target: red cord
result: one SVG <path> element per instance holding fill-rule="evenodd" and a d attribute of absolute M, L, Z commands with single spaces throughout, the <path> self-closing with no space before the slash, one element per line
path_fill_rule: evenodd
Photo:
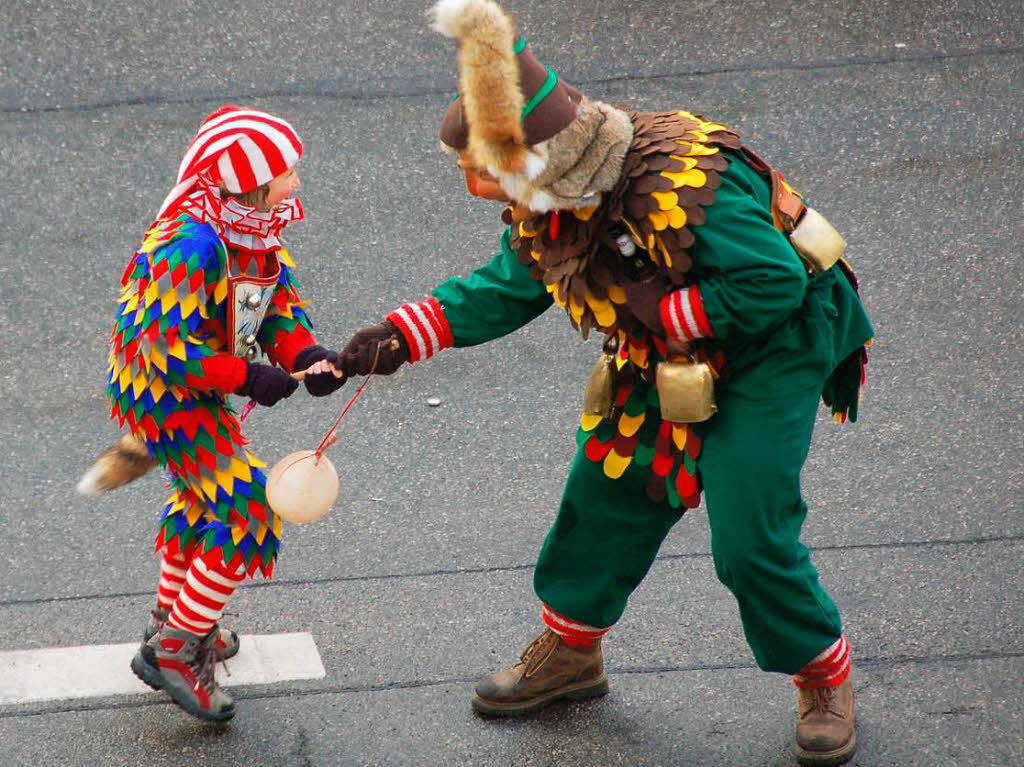
<path fill-rule="evenodd" d="M 344 407 L 336 420 L 314 452 L 314 456 L 318 462 L 324 452 L 336 439 L 335 432 L 342 419 L 356 400 L 362 393 L 373 374 L 371 373 L 365 377 L 361 384 L 357 387 L 356 391 Z"/>
<path fill-rule="evenodd" d="M 327 447 L 334 443 L 337 439 L 335 432 L 338 426 L 350 408 L 362 393 L 368 383 L 375 373 L 379 358 L 381 343 L 378 342 L 374 360 L 370 371 L 359 385 L 355 392 L 346 404 L 332 426 L 319 444 L 314 452 L 315 462 L 319 461 Z"/>

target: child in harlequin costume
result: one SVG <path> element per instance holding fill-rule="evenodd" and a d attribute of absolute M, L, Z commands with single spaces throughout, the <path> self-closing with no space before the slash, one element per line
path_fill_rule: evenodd
<path fill-rule="evenodd" d="M 509 201 L 499 253 L 467 277 L 442 282 L 425 301 L 403 305 L 379 324 L 357 332 L 340 356 L 345 375 L 366 374 L 380 346 L 378 374 L 431 357 L 442 349 L 479 344 L 514 331 L 556 303 L 584 335 L 597 330 L 604 336 L 612 394 L 605 412 L 584 412 L 577 435 L 579 450 L 568 476 L 561 506 L 539 554 L 533 581 L 547 629 L 529 645 L 516 665 L 480 680 L 471 703 L 481 714 L 501 716 L 527 713 L 560 698 L 585 698 L 607 692 L 600 641 L 620 617 L 629 596 L 648 571 L 667 532 L 686 510 L 706 501 L 716 575 L 737 597 L 745 635 L 760 669 L 791 674 L 800 692 L 796 753 L 807 764 L 838 764 L 854 753 L 855 737 L 849 652 L 837 609 L 821 584 L 799 535 L 806 512 L 798 481 L 821 397 L 841 420 L 856 418 L 865 344 L 874 335 L 848 266 L 798 254 L 794 239 L 810 212 L 792 188 L 725 126 L 684 111 L 628 112 L 588 99 L 535 59 L 505 13 L 490 0 L 445 0 L 433 8 L 435 28 L 459 42 L 460 91 L 441 125 L 442 144 L 459 155 L 471 193 Z M 718 412 L 702 422 L 671 420 L 663 406 L 680 393 L 660 371 L 692 370 L 696 364 L 713 378 Z M 401 347 L 391 352 L 383 342 L 394 334 Z"/>
<path fill-rule="evenodd" d="M 247 575 L 271 577 L 281 538 L 281 522 L 267 504 L 263 463 L 249 452 L 227 395 L 240 394 L 268 407 L 291 394 L 298 385 L 290 373 L 334 357 L 316 343 L 290 268 L 295 265 L 278 237 L 283 227 L 303 217 L 302 204 L 290 195 L 300 186 L 295 166 L 304 151 L 301 141 L 289 123 L 264 112 L 225 105 L 205 119 L 181 162 L 177 181 L 126 268 L 110 344 L 108 393 L 115 416 L 170 473 L 171 495 L 164 509 L 155 544 L 163 556 L 156 606 L 131 668 L 150 686 L 165 689 L 179 706 L 202 719 L 225 720 L 234 715 L 232 699 L 215 684 L 214 662 L 237 653 L 238 637 L 217 624 L 231 594 Z M 320 397 L 337 389 L 345 379 L 321 374 L 303 379 L 310 393 Z M 257 361 L 263 350 L 273 365 Z"/>

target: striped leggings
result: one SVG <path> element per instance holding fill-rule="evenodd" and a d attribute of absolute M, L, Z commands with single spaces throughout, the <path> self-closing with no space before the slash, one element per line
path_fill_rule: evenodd
<path fill-rule="evenodd" d="M 168 625 L 202 636 L 208 634 L 220 619 L 228 601 L 245 576 L 244 569 L 240 566 L 237 571 L 228 570 L 218 559 L 205 560 L 196 555 L 189 560 L 179 553 L 171 556 L 165 551 L 162 563 L 157 595 L 158 608 L 169 611 Z"/>

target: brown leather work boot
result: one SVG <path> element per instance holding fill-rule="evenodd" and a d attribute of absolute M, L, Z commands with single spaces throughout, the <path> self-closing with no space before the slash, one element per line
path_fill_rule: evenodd
<path fill-rule="evenodd" d="M 840 686 L 811 689 L 799 689 L 798 711 L 799 715 L 794 753 L 802 765 L 829 766 L 842 764 L 851 758 L 856 748 L 856 736 L 854 706 L 854 694 L 851 681 L 848 677 Z"/>
<path fill-rule="evenodd" d="M 478 713 L 490 716 L 517 716 L 535 711 L 557 700 L 565 698 L 576 700 L 605 695 L 608 691 L 608 683 L 603 667 L 603 658 L 600 640 L 585 646 L 569 646 L 553 631 L 547 629 L 526 647 L 518 663 L 509 669 L 498 671 L 481 679 L 476 685 L 472 705 Z"/>

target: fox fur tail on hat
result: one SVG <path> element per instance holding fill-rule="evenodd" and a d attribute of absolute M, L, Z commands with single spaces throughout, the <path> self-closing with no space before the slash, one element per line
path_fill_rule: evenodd
<path fill-rule="evenodd" d="M 113 445 L 100 455 L 79 481 L 76 487 L 77 491 L 84 495 L 96 495 L 114 489 L 130 482 L 148 472 L 157 462 L 149 453 L 146 447 L 130 434 L 125 434 Z"/>
<path fill-rule="evenodd" d="M 509 173 L 519 173 L 526 161 L 527 149 L 521 119 L 524 101 L 520 86 L 519 70 L 513 51 L 516 35 L 512 21 L 493 0 L 440 0 L 428 13 L 433 29 L 457 41 L 461 96 L 464 100 L 467 123 L 471 126 L 467 148 L 477 164 Z"/>

